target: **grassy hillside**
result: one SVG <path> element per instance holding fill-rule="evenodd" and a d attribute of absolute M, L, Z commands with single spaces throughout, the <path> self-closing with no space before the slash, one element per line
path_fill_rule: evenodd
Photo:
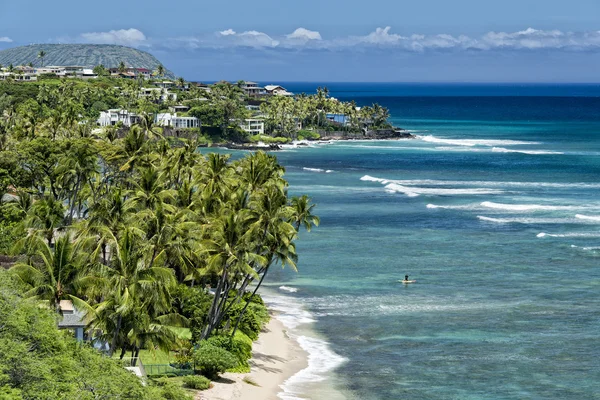
<path fill-rule="evenodd" d="M 42 61 L 37 57 L 38 53 L 42 50 L 46 52 L 46 56 L 44 60 L 44 65 L 75 65 L 92 67 L 101 64 L 108 68 L 117 67 L 122 60 L 129 67 L 147 68 L 153 70 L 160 64 L 160 61 L 150 54 L 140 50 L 124 46 L 112 45 L 70 44 L 37 44 L 7 49 L 0 52 L 0 64 L 5 65 L 25 65 L 31 62 L 38 67 Z M 173 75 L 169 70 L 167 75 Z"/>

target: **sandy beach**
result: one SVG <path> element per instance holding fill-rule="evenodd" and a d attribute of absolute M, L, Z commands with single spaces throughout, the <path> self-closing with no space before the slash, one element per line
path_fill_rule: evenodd
<path fill-rule="evenodd" d="M 251 372 L 242 374 L 236 373 L 224 373 L 219 380 L 213 383 L 214 387 L 199 394 L 195 400 L 273 400 L 278 399 L 277 394 L 282 391 L 280 385 L 297 372 L 308 366 L 307 355 L 300 347 L 296 341 L 288 337 L 284 325 L 273 316 L 253 346 L 253 356 L 250 362 Z M 258 385 L 258 387 L 243 381 L 246 376 Z"/>

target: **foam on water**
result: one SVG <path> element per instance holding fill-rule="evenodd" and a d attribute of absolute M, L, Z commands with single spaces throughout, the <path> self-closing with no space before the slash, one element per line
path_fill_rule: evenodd
<path fill-rule="evenodd" d="M 539 142 L 535 142 L 515 140 L 494 140 L 472 139 L 449 139 L 439 138 L 432 135 L 428 135 L 426 136 L 418 136 L 418 138 L 426 142 L 435 143 L 447 144 L 451 145 L 472 147 L 475 146 L 503 146 L 522 145 L 526 145 L 539 144 Z"/>
<path fill-rule="evenodd" d="M 288 336 L 297 341 L 300 346 L 308 355 L 308 366 L 288 379 L 280 386 L 283 391 L 278 393 L 278 397 L 285 400 L 301 399 L 301 395 L 306 391 L 306 384 L 313 382 L 319 382 L 327 379 L 327 374 L 332 371 L 347 360 L 330 349 L 329 343 L 319 338 L 297 333 L 297 327 L 315 322 L 314 316 L 303 307 L 295 298 L 269 293 L 262 296 L 268 308 L 277 312 L 275 316 L 288 330 Z M 279 289 L 293 293 L 298 289 L 287 286 L 280 286 Z"/>
<path fill-rule="evenodd" d="M 501 224 L 517 223 L 520 224 L 596 224 L 600 223 L 600 221 L 587 221 L 574 218 L 495 218 L 484 216 L 477 216 L 477 218 L 483 221 L 496 223 Z"/>
<path fill-rule="evenodd" d="M 600 222 L 600 216 L 590 216 L 578 214 L 576 214 L 575 217 L 579 219 L 585 220 L 594 221 Z"/>
<path fill-rule="evenodd" d="M 303 170 L 312 172 L 329 173 L 333 172 L 333 170 L 326 170 L 318 168 L 315 168 L 303 167 Z"/>
<path fill-rule="evenodd" d="M 441 196 L 466 195 L 498 194 L 503 193 L 503 191 L 496 189 L 479 188 L 465 189 L 449 189 L 433 188 L 413 187 L 404 186 L 394 183 L 390 183 L 385 186 L 386 190 L 405 194 L 410 197 L 415 197 L 420 195 Z"/>
<path fill-rule="evenodd" d="M 577 207 L 567 206 L 550 206 L 535 204 L 504 204 L 487 201 L 481 203 L 481 206 L 488 208 L 500 210 L 511 211 L 543 211 L 566 210 L 571 210 Z"/>
<path fill-rule="evenodd" d="M 566 238 L 600 238 L 600 233 L 594 232 L 580 232 L 582 233 L 577 232 L 561 234 L 554 234 L 542 232 L 538 234 L 537 233 L 536 237 L 541 238 L 545 237 Z"/>
<path fill-rule="evenodd" d="M 481 208 L 479 204 L 457 205 L 452 206 L 448 205 L 443 205 L 427 204 L 426 208 L 431 209 L 447 209 L 454 210 L 452 209 L 459 210 L 472 210 Z"/>
<path fill-rule="evenodd" d="M 600 247 L 596 246 L 588 247 L 584 247 L 575 245 L 571 245 L 571 248 L 576 248 L 580 249 L 584 251 L 595 251 L 600 250 Z"/>
<path fill-rule="evenodd" d="M 545 182 L 525 182 L 503 181 L 466 181 L 444 180 L 423 179 L 415 180 L 399 180 L 375 177 L 369 175 L 365 175 L 360 179 L 363 181 L 370 181 L 384 183 L 395 183 L 410 186 L 414 185 L 419 186 L 423 185 L 434 186 L 465 186 L 488 187 L 498 187 L 507 188 L 511 187 L 526 188 L 545 188 L 568 189 L 572 188 L 585 189 L 595 189 L 600 188 L 600 183 L 572 182 L 563 183 Z"/>
<path fill-rule="evenodd" d="M 331 350 L 328 343 L 323 340 L 311 337 L 303 336 L 299 336 L 297 340 L 301 348 L 308 353 L 308 366 L 288 379 L 280 386 L 283 392 L 279 393 L 278 397 L 284 400 L 293 400 L 302 398 L 302 390 L 308 384 L 325 380 L 327 373 L 335 369 L 348 360 L 340 356 Z"/>
<path fill-rule="evenodd" d="M 494 147 L 493 149 L 492 147 L 492 152 L 507 153 L 518 153 L 534 155 L 548 155 L 565 154 L 562 152 L 543 150 L 514 150 L 498 147 Z"/>

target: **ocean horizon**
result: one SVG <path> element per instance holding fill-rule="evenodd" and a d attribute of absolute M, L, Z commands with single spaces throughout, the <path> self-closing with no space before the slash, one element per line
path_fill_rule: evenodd
<path fill-rule="evenodd" d="M 415 96 L 417 89 L 387 85 L 328 84 L 331 96 L 365 105 L 376 102 L 390 109 L 392 123 L 417 135 L 417 139 L 390 141 L 341 141 L 301 148 L 288 147 L 275 155 L 285 167 L 291 195 L 307 193 L 315 203 L 322 225 L 309 233 L 300 232 L 298 273 L 274 269 L 267 279 L 266 300 L 309 355 L 309 368 L 286 382 L 280 398 L 295 399 L 449 399 L 591 399 L 600 392 L 600 351 L 597 346 L 600 315 L 600 174 L 600 88 L 594 85 L 526 89 L 528 96 L 505 96 L 506 88 L 476 88 L 489 91 L 478 95 L 471 87 L 453 88 L 450 94 L 439 86 Z M 284 84 L 290 92 L 314 92 L 317 83 Z M 407 286 L 397 282 L 407 274 L 418 282 Z"/>

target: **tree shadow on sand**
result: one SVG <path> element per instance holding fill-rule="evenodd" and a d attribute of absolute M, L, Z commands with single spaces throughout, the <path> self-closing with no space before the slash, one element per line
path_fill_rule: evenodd
<path fill-rule="evenodd" d="M 235 384 L 236 382 L 236 380 L 231 379 L 221 376 L 217 379 L 213 381 L 215 382 L 225 384 Z"/>
<path fill-rule="evenodd" d="M 253 353 L 252 357 L 253 359 L 268 362 L 282 362 L 282 363 L 287 361 L 286 359 L 278 356 L 265 354 L 261 353 Z"/>

